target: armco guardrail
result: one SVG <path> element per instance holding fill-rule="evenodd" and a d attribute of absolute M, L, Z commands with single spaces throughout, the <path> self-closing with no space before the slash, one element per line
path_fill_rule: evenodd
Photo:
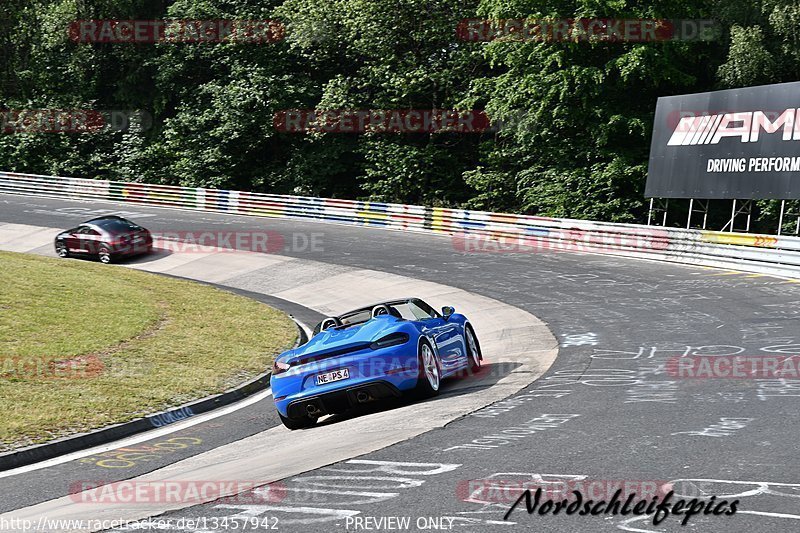
<path fill-rule="evenodd" d="M 726 268 L 790 277 L 800 277 L 800 238 L 677 229 L 648 226 L 563 219 L 395 204 L 268 194 L 151 184 L 45 176 L 0 172 L 0 192 L 70 199 L 115 201 L 143 205 L 256 216 L 305 219 L 453 235 L 454 248 L 468 252 L 524 252 L 572 250 Z"/>

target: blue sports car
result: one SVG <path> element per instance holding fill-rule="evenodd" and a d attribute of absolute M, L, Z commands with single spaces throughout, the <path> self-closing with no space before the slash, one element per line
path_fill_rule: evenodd
<path fill-rule="evenodd" d="M 291 430 L 313 426 L 320 416 L 344 412 L 351 407 L 385 398 L 398 397 L 409 390 L 421 397 L 430 397 L 438 393 L 442 379 L 467 370 L 476 371 L 481 367 L 482 356 L 479 343 L 472 327 L 465 316 L 456 313 L 454 307 L 444 307 L 441 314 L 417 297 L 383 303 L 351 311 L 339 316 L 326 318 L 315 328 L 313 336 L 305 345 L 283 353 L 274 362 L 271 385 L 277 410 L 284 425 Z"/>

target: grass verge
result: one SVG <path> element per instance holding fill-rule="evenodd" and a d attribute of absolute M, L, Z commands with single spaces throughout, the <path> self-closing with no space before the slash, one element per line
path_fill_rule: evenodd
<path fill-rule="evenodd" d="M 224 391 L 269 369 L 275 355 L 292 346 L 298 337 L 295 325 L 286 315 L 266 305 L 204 285 L 123 268 L 81 261 L 69 261 L 0 251 L 0 452 L 129 420 L 211 394 Z"/>

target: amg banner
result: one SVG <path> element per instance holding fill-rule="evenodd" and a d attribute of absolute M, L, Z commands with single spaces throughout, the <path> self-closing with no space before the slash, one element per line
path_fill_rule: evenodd
<path fill-rule="evenodd" d="M 743 199 L 800 199 L 800 82 L 780 84 L 659 98 L 657 103 L 645 195 L 649 198 Z"/>

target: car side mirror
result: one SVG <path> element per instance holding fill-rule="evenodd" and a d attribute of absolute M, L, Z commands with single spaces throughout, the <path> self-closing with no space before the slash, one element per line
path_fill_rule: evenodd
<path fill-rule="evenodd" d="M 449 317 L 455 313 L 455 308 L 451 306 L 445 306 L 443 307 L 442 308 L 442 314 L 445 320 L 449 319 Z"/>

